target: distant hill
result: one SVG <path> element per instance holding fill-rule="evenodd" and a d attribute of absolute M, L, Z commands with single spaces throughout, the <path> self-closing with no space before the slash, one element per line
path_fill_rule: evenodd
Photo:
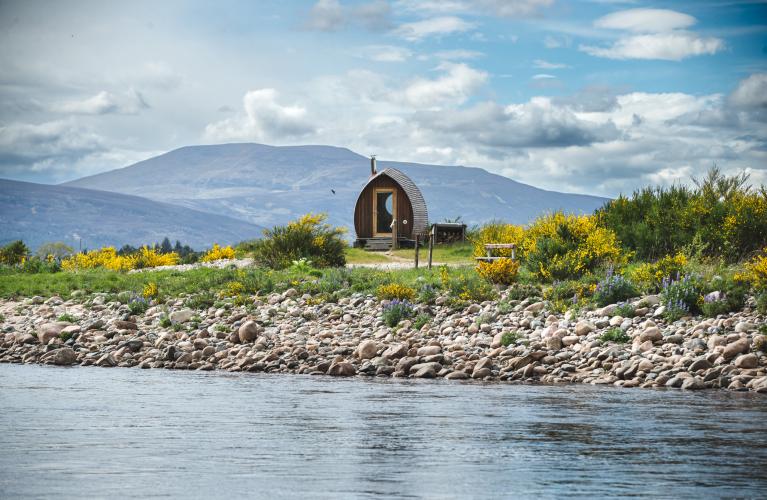
<path fill-rule="evenodd" d="M 127 167 L 72 181 L 65 185 L 131 194 L 241 219 L 264 226 L 280 224 L 307 212 L 328 212 L 331 223 L 353 228 L 353 212 L 356 199 L 369 174 L 369 159 L 347 149 L 327 146 L 289 146 L 281 147 L 247 143 L 184 147 Z M 543 190 L 476 168 L 379 161 L 379 170 L 391 166 L 401 170 L 411 177 L 423 192 L 432 222 L 460 216 L 469 224 L 498 219 L 523 224 L 545 212 L 559 209 L 575 213 L 590 213 L 605 202 L 604 198 Z"/>
<path fill-rule="evenodd" d="M 197 249 L 209 248 L 214 242 L 228 244 L 261 236 L 262 228 L 244 221 L 198 211 L 183 207 L 116 193 L 70 187 L 45 185 L 0 179 L 0 243 L 21 239 L 33 250 L 44 242 L 63 241 L 77 249 L 80 237 L 85 247 L 94 248 L 109 245 L 120 247 L 124 244 L 140 245 L 158 242 L 167 236 L 173 242 L 178 240 Z"/>

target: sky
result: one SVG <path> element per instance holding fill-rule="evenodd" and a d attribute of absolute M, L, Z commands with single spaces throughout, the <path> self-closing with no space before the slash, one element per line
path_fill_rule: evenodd
<path fill-rule="evenodd" d="M 754 185 L 767 184 L 767 1 L 498 0 L 140 1 L 0 1 L 0 177 L 43 183 L 57 183 L 120 167 L 187 145 L 251 141 L 274 145 L 323 144 L 344 147 L 379 159 L 477 167 L 546 189 L 609 196 L 630 192 L 645 185 L 683 183 L 716 165 L 727 173 L 748 172 Z"/>

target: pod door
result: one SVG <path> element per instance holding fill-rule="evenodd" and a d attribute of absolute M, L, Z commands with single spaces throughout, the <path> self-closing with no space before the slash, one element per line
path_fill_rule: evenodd
<path fill-rule="evenodd" d="M 375 189 L 373 194 L 374 198 L 373 203 L 373 232 L 374 236 L 392 236 L 392 223 L 396 218 L 396 191 L 393 189 Z"/>

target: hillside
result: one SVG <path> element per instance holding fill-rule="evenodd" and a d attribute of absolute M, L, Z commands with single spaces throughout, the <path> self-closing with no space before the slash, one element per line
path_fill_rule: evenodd
<path fill-rule="evenodd" d="M 70 187 L 45 185 L 0 179 L 0 243 L 21 239 L 33 249 L 45 242 L 63 241 L 77 249 L 81 237 L 85 246 L 92 248 L 107 245 L 121 246 L 125 244 L 137 245 L 161 241 L 166 235 L 172 241 L 179 240 L 197 249 L 209 247 L 213 243 L 232 243 L 261 236 L 262 228 L 243 221 L 137 197 L 109 192 Z"/>
<path fill-rule="evenodd" d="M 291 146 L 279 147 L 248 143 L 184 147 L 127 167 L 72 181 L 66 185 L 131 194 L 241 219 L 264 226 L 281 223 L 307 212 L 328 212 L 331 223 L 351 227 L 355 201 L 369 174 L 369 159 L 346 149 L 327 146 Z M 497 218 L 522 224 L 544 212 L 559 209 L 571 212 L 590 212 L 604 204 L 605 198 L 546 191 L 476 168 L 379 161 L 379 170 L 390 166 L 400 169 L 412 178 L 421 189 L 427 202 L 431 221 L 439 221 L 460 216 L 468 223 L 478 223 Z"/>

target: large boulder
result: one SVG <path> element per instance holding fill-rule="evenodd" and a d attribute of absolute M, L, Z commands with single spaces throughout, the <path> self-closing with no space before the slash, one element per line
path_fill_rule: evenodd
<path fill-rule="evenodd" d="M 591 322 L 584 320 L 580 320 L 575 326 L 574 331 L 576 335 L 581 336 L 587 335 L 596 329 L 596 326 Z"/>
<path fill-rule="evenodd" d="M 409 349 L 407 345 L 403 343 L 400 343 L 391 345 L 383 352 L 383 356 L 390 359 L 396 359 L 401 358 L 407 355 Z"/>
<path fill-rule="evenodd" d="M 333 376 L 354 376 L 356 373 L 356 369 L 351 363 L 344 361 L 332 363 L 328 369 L 327 374 Z"/>
<path fill-rule="evenodd" d="M 55 351 L 52 357 L 53 364 L 65 366 L 74 364 L 77 360 L 77 355 L 74 350 L 68 347 L 64 347 Z"/>
<path fill-rule="evenodd" d="M 170 320 L 175 323 L 184 323 L 188 322 L 195 316 L 195 312 L 192 310 L 187 308 L 172 312 L 169 316 Z"/>
<path fill-rule="evenodd" d="M 57 321 L 43 324 L 38 330 L 37 336 L 39 341 L 42 345 L 47 345 L 50 340 L 59 336 L 63 329 L 70 325 L 70 323 L 61 321 Z"/>
<path fill-rule="evenodd" d="M 375 357 L 378 351 L 379 347 L 377 342 L 373 340 L 363 340 L 358 346 L 356 352 L 358 358 L 362 360 L 371 359 Z"/>
<path fill-rule="evenodd" d="M 255 341 L 258 336 L 261 332 L 261 326 L 254 321 L 250 320 L 243 323 L 238 330 L 238 338 L 241 343 L 249 343 Z"/>
<path fill-rule="evenodd" d="M 722 355 L 724 359 L 729 361 L 737 356 L 737 355 L 748 352 L 749 346 L 749 342 L 747 338 L 742 338 L 725 346 Z"/>

